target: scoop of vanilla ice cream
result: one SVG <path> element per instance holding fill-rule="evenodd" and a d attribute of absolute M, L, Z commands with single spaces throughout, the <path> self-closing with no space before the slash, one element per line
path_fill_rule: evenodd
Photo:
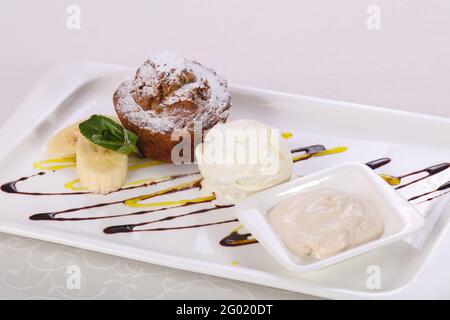
<path fill-rule="evenodd" d="M 293 160 L 289 147 L 281 137 L 279 131 L 253 120 L 237 120 L 223 124 L 218 124 L 209 131 L 204 140 L 196 149 L 196 156 L 199 168 L 204 178 L 202 185 L 202 191 L 216 194 L 217 203 L 234 203 L 243 198 L 258 191 L 277 185 L 290 179 L 292 175 Z"/>

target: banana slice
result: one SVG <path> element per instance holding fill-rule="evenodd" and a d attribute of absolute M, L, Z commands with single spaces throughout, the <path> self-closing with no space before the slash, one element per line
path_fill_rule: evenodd
<path fill-rule="evenodd" d="M 119 189 L 124 185 L 128 169 L 128 156 L 102 147 L 94 144 L 81 135 L 78 138 L 76 153 L 77 161 L 77 171 L 81 184 L 91 192 L 106 194 Z"/>
<path fill-rule="evenodd" d="M 59 157 L 64 158 L 75 157 L 77 148 L 77 142 L 80 135 L 79 126 L 83 121 L 79 121 L 63 129 L 56 133 L 49 141 L 47 146 L 48 154 L 53 157 Z M 120 124 L 120 120 L 114 116 L 106 116 L 113 120 Z"/>
<path fill-rule="evenodd" d="M 77 143 L 79 136 L 80 136 L 79 125 L 82 121 L 79 121 L 63 129 L 58 132 L 52 137 L 48 143 L 47 148 L 49 155 L 53 157 L 73 157 L 76 155 Z"/>

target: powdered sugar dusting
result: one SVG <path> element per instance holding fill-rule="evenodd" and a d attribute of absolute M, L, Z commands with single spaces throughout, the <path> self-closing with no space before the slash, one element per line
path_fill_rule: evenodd
<path fill-rule="evenodd" d="M 201 121 L 204 127 L 209 127 L 218 122 L 222 122 L 226 120 L 231 103 L 231 97 L 227 90 L 227 81 L 222 77 L 217 75 L 213 70 L 206 68 L 198 63 L 178 56 L 172 53 L 165 52 L 157 55 L 148 60 L 138 70 L 134 79 L 124 82 L 115 93 L 114 101 L 117 112 L 141 129 L 164 133 L 185 129 L 192 129 L 194 121 Z"/>

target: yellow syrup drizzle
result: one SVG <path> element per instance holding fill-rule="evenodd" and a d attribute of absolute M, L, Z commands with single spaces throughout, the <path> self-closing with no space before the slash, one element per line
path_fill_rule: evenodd
<path fill-rule="evenodd" d="M 139 163 L 137 164 L 131 165 L 128 167 L 128 171 L 134 171 L 140 169 L 145 168 L 166 164 L 165 162 L 155 160 L 151 160 L 143 163 Z"/>
<path fill-rule="evenodd" d="M 232 233 L 236 233 L 242 230 L 244 227 L 241 223 L 239 226 L 238 224 L 238 226 L 231 230 L 230 234 Z"/>
<path fill-rule="evenodd" d="M 68 168 L 76 167 L 76 158 L 72 157 L 73 158 L 52 159 L 41 161 L 34 164 L 34 168 L 41 170 L 48 170 L 53 171 L 60 170 Z M 147 179 L 142 179 L 134 181 L 129 182 L 124 186 L 126 187 L 156 183 L 162 182 L 171 180 L 169 176 L 165 176 L 160 178 L 155 179 L 151 178 Z M 164 164 L 164 162 L 153 160 L 142 163 L 134 164 L 129 166 L 127 171 L 135 171 L 139 169 L 151 167 L 160 165 Z M 87 189 L 77 184 L 81 184 L 79 179 L 75 179 L 66 183 L 63 188 L 73 191 L 87 191 Z M 49 166 L 45 167 L 41 164 L 56 163 L 63 163 L 66 162 L 73 162 L 69 165 L 65 165 Z"/>
<path fill-rule="evenodd" d="M 327 155 L 335 154 L 345 152 L 349 149 L 347 147 L 341 146 L 342 147 L 338 147 L 330 149 L 329 149 L 311 154 L 304 154 L 297 156 L 293 157 L 293 161 L 295 162 L 308 159 L 312 157 L 319 157 Z"/>
<path fill-rule="evenodd" d="M 143 204 L 139 203 L 148 199 L 178 191 L 186 190 L 193 187 L 204 179 L 202 178 L 192 181 L 184 183 L 174 186 L 149 194 L 133 198 L 125 201 L 124 204 L 129 207 L 140 208 L 166 206 L 181 205 L 189 203 L 197 203 L 208 202 L 212 201 L 216 199 L 214 195 L 209 196 L 205 197 L 200 197 L 192 199 L 187 199 L 171 201 L 166 201 L 150 203 Z"/>
<path fill-rule="evenodd" d="M 390 176 L 388 175 L 380 174 L 380 177 L 384 179 L 389 184 L 393 186 L 399 185 L 401 183 L 401 179 L 397 177 Z"/>
<path fill-rule="evenodd" d="M 143 186 L 148 185 L 155 183 L 160 183 L 173 180 L 172 179 L 172 177 L 168 176 L 164 176 L 159 178 L 153 179 L 155 178 L 144 179 L 132 181 L 125 184 L 124 187 L 129 187 L 141 185 Z M 75 186 L 80 183 L 80 179 L 75 179 L 65 184 L 65 188 L 72 191 L 87 191 L 87 189 L 80 186 Z"/>
<path fill-rule="evenodd" d="M 293 133 L 291 132 L 284 132 L 280 134 L 282 135 L 281 136 L 285 139 L 287 140 L 292 138 L 293 137 Z"/>
<path fill-rule="evenodd" d="M 172 180 L 170 176 L 162 176 L 164 177 L 153 179 L 155 178 L 143 179 L 137 180 L 129 182 L 125 184 L 125 187 L 128 187 L 142 185 L 147 185 L 155 183 L 159 183 Z"/>
<path fill-rule="evenodd" d="M 215 196 L 208 196 L 206 197 L 200 197 L 191 199 L 187 199 L 171 201 L 165 201 L 146 204 L 140 204 L 136 203 L 132 204 L 130 203 L 126 203 L 127 206 L 135 208 L 141 208 L 156 207 L 177 206 L 184 205 L 190 203 L 201 203 L 214 201 L 216 199 Z"/>
<path fill-rule="evenodd" d="M 64 188 L 65 188 L 72 191 L 86 191 L 88 190 L 80 185 L 80 180 L 78 179 L 76 179 L 66 183 L 64 186 Z M 78 185 L 78 186 L 75 185 L 79 184 Z"/>
<path fill-rule="evenodd" d="M 74 157 L 69 157 L 65 158 L 49 159 L 34 163 L 33 167 L 39 170 L 50 171 L 55 171 L 64 169 L 68 168 L 72 168 L 76 167 L 76 158 Z"/>
<path fill-rule="evenodd" d="M 34 168 L 39 169 L 37 170 L 54 171 L 76 167 L 76 156 L 70 157 L 50 159 L 40 161 L 33 164 Z M 165 164 L 164 162 L 153 160 L 142 163 L 133 164 L 128 167 L 128 171 L 134 171 L 139 169 L 151 167 L 160 165 Z"/>

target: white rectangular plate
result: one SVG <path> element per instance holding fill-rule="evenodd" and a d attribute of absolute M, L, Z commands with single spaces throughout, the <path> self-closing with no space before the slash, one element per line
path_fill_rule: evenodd
<path fill-rule="evenodd" d="M 450 297 L 448 266 L 450 262 L 450 237 L 445 197 L 422 205 L 419 209 L 429 217 L 445 211 L 423 245 L 418 250 L 403 240 L 365 255 L 317 272 L 298 274 L 285 269 L 258 244 L 236 247 L 224 247 L 218 243 L 240 224 L 236 222 L 205 227 L 167 231 L 127 233 L 110 235 L 103 233 L 105 227 L 156 220 L 212 206 L 207 204 L 137 216 L 87 221 L 32 221 L 28 218 L 35 213 L 61 210 L 107 202 L 150 193 L 176 183 L 169 183 L 106 196 L 34 196 L 0 193 L 0 231 L 77 247 L 151 263 L 330 298 L 429 298 Z M 364 163 L 382 157 L 391 157 L 393 162 L 377 171 L 398 175 L 450 160 L 450 121 L 445 119 L 312 98 L 232 86 L 233 104 L 231 119 L 252 118 L 293 134 L 289 142 L 292 148 L 317 144 L 328 147 L 349 146 L 348 152 L 298 162 L 295 166 L 297 175 L 305 175 L 349 161 Z M 113 114 L 112 95 L 117 86 L 133 73 L 133 69 L 102 64 L 82 63 L 61 66 L 47 74 L 0 131 L 0 183 L 37 173 L 32 163 L 46 158 L 45 145 L 52 133 L 68 124 L 95 113 Z M 64 192 L 64 183 L 77 177 L 74 169 L 65 169 L 34 178 L 19 185 L 23 191 Z M 224 209 L 179 218 L 150 225 L 153 229 L 215 223 L 235 219 L 231 209 Z M 157 177 L 196 169 L 188 166 L 176 167 L 167 165 L 146 168 L 132 173 L 130 179 Z M 135 211 L 120 204 L 67 214 L 59 217 L 80 217 L 124 214 Z M 444 172 L 403 191 L 404 197 L 430 190 L 449 176 Z M 370 286 L 371 269 L 380 271 L 381 287 L 375 290 Z M 170 200 L 196 196 L 196 189 L 163 198 Z"/>

